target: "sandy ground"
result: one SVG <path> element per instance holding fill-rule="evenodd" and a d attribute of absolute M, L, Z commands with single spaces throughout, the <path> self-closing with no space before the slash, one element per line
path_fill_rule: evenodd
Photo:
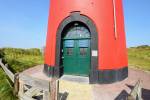
<path fill-rule="evenodd" d="M 111 84 L 97 84 L 91 85 L 86 82 L 76 82 L 71 80 L 71 81 L 66 80 L 62 79 L 60 80 L 59 89 L 59 90 L 61 97 L 67 100 L 125 100 L 126 96 L 131 92 L 131 90 L 136 83 L 139 79 L 142 80 L 142 96 L 144 100 L 150 100 L 150 73 L 135 69 L 129 69 L 129 74 L 128 78 L 120 82 L 115 83 Z M 43 74 L 43 65 L 40 65 L 29 69 L 23 72 L 34 77 L 46 80 L 49 80 L 49 78 Z"/>
<path fill-rule="evenodd" d="M 92 100 L 92 86 L 88 84 L 83 83 L 79 83 L 67 81 L 61 80 L 59 86 L 60 84 L 60 91 L 59 89 L 60 93 L 65 93 L 66 92 L 68 96 L 67 95 L 67 100 Z"/>

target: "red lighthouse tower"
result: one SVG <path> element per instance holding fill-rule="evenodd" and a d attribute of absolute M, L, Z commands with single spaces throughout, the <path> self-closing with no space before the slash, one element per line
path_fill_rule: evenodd
<path fill-rule="evenodd" d="M 51 77 L 60 77 L 64 74 L 74 75 L 85 76 L 89 77 L 90 83 L 111 83 L 125 79 L 128 75 L 128 67 L 126 45 L 125 39 L 124 22 L 123 9 L 122 4 L 122 0 L 51 0 L 50 5 L 48 28 L 46 45 L 45 58 L 44 73 Z"/>

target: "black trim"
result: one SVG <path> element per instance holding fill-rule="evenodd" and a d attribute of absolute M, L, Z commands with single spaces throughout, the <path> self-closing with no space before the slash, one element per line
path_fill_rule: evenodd
<path fill-rule="evenodd" d="M 113 70 L 104 70 L 98 71 L 98 83 L 103 84 L 108 84 L 113 83 L 119 81 L 121 81 L 128 77 L 128 67 L 124 67 L 119 69 Z"/>
<path fill-rule="evenodd" d="M 63 71 L 63 67 L 50 66 L 46 64 L 44 64 L 44 68 L 43 72 L 49 77 L 55 77 L 60 78 L 58 77 L 62 76 Z"/>
<path fill-rule="evenodd" d="M 113 70 L 100 70 L 92 71 L 92 75 L 91 73 L 92 76 L 88 77 L 90 78 L 90 84 L 97 84 L 95 83 L 104 84 L 108 84 L 113 83 L 119 81 L 121 81 L 128 77 L 128 67 L 124 67 L 119 69 Z M 48 74 L 45 74 L 50 77 L 59 77 L 59 74 L 57 72 L 58 69 L 54 69 L 57 67 L 48 66 L 46 63 L 44 66 L 44 72 Z"/>

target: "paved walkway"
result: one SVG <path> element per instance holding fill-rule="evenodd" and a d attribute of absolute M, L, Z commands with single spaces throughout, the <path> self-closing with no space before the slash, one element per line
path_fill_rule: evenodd
<path fill-rule="evenodd" d="M 66 76 L 61 78 L 60 81 L 60 94 L 65 94 L 65 97 L 63 97 L 68 99 L 66 100 L 125 100 L 124 98 L 128 95 L 135 84 L 139 79 L 142 80 L 142 92 L 143 92 L 142 96 L 144 100 L 150 100 L 150 73 L 149 73 L 134 69 L 129 69 L 129 77 L 126 79 L 120 82 L 115 83 L 111 84 L 98 84 L 92 85 L 88 84 L 88 80 L 87 78 L 70 76 Z M 45 80 L 49 80 L 49 78 L 44 75 L 42 69 L 43 71 L 43 65 L 40 65 L 29 69 L 23 72 L 30 75 L 34 77 L 37 77 Z"/>
<path fill-rule="evenodd" d="M 131 90 L 135 84 L 139 79 L 142 80 L 142 92 L 143 92 L 142 96 L 144 100 L 150 100 L 150 73 L 148 73 L 138 70 L 133 69 L 129 69 L 129 74 L 128 78 L 120 82 L 115 83 L 111 84 L 99 85 L 94 85 L 93 88 L 94 100 L 125 100 L 125 98 L 131 91 Z M 97 99 L 98 98 L 100 99 Z"/>

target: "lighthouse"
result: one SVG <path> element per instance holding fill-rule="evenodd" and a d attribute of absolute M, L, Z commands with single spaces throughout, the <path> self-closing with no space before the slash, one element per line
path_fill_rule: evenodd
<path fill-rule="evenodd" d="M 81 76 L 88 77 L 91 84 L 107 84 L 112 83 L 123 80 L 128 77 L 128 65 L 126 45 L 123 9 L 122 0 L 50 0 L 50 6 L 48 24 L 48 28 L 47 35 L 45 52 L 44 73 L 49 77 L 55 77 L 59 78 L 64 75 L 68 75 Z"/>

